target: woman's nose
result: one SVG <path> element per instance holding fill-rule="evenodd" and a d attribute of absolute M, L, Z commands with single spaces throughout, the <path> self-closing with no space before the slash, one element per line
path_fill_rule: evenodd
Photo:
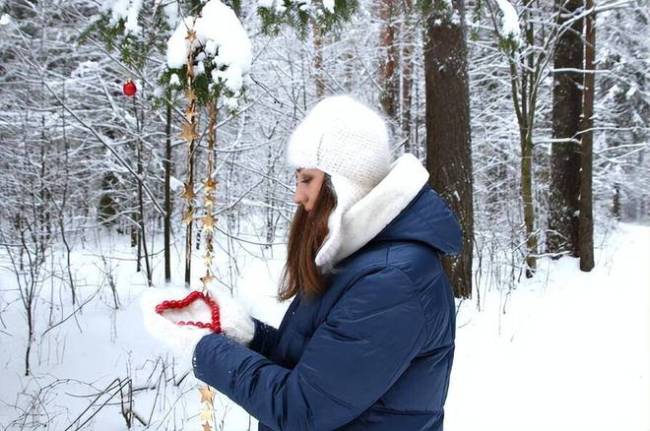
<path fill-rule="evenodd" d="M 301 203 L 302 199 L 302 194 L 300 191 L 299 187 L 296 187 L 296 189 L 294 193 L 293 198 L 294 203 L 299 204 Z"/>

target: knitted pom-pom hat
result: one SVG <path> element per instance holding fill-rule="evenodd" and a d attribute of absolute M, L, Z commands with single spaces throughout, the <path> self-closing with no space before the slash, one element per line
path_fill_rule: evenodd
<path fill-rule="evenodd" d="M 290 166 L 296 168 L 317 168 L 330 175 L 337 199 L 337 205 L 330 215 L 328 221 L 329 232 L 317 254 L 314 262 L 326 273 L 332 269 L 330 265 L 342 243 L 341 232 L 341 220 L 346 211 L 366 195 L 388 174 L 391 168 L 391 156 L 387 127 L 382 117 L 364 104 L 347 95 L 326 97 L 313 107 L 291 135 L 287 147 L 287 161 Z"/>

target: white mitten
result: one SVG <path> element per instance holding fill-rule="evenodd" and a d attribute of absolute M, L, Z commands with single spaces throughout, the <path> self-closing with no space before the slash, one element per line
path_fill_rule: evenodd
<path fill-rule="evenodd" d="M 149 333 L 171 349 L 175 356 L 180 357 L 183 362 L 189 362 L 197 343 L 204 336 L 213 332 L 210 328 L 201 328 L 191 325 L 180 325 L 176 322 L 182 321 L 209 322 L 211 318 L 211 313 L 208 306 L 202 301 L 196 301 L 181 309 L 168 309 L 161 315 L 156 310 L 157 306 L 165 301 L 179 301 L 187 297 L 191 291 L 184 288 L 149 288 L 143 292 L 140 302 L 143 315 L 144 324 Z"/>
<path fill-rule="evenodd" d="M 220 312 L 220 318 L 221 328 L 224 334 L 242 344 L 247 345 L 253 339 L 255 331 L 255 327 L 253 319 L 243 305 L 236 299 L 231 294 L 229 290 L 213 281 L 207 285 L 209 294 L 218 303 Z"/>
<path fill-rule="evenodd" d="M 188 297 L 192 291 L 184 288 L 152 288 L 147 290 L 142 294 L 141 303 L 145 325 L 152 335 L 170 347 L 179 355 L 191 355 L 196 345 L 201 338 L 214 330 L 207 326 L 212 322 L 212 311 L 209 304 L 202 300 L 196 300 L 181 308 L 167 308 L 161 313 L 156 312 L 156 307 L 166 301 L 180 301 Z M 216 304 L 219 310 L 219 322 L 222 333 L 242 344 L 248 344 L 254 336 L 255 326 L 251 317 L 245 309 L 230 293 L 227 289 L 213 282 L 208 287 L 208 295 Z M 203 328 L 195 326 L 189 322 L 204 324 Z"/>

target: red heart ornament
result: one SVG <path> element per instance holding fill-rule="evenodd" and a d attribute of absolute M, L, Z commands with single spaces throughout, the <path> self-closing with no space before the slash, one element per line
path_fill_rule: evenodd
<path fill-rule="evenodd" d="M 208 328 L 217 333 L 221 332 L 220 319 L 220 313 L 218 304 L 208 295 L 198 291 L 192 291 L 184 298 L 180 300 L 166 300 L 155 306 L 155 311 L 162 316 L 166 310 L 177 309 L 182 309 L 187 307 L 194 302 L 201 299 L 209 308 L 211 312 L 211 322 L 182 321 L 182 320 L 175 322 L 178 326 L 194 326 L 200 328 Z"/>

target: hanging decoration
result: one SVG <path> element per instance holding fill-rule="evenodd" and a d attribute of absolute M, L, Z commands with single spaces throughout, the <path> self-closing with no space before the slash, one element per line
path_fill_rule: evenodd
<path fill-rule="evenodd" d="M 137 89 L 136 84 L 130 79 L 123 84 L 123 94 L 129 97 L 135 96 Z"/>
<path fill-rule="evenodd" d="M 160 77 L 160 83 L 168 89 L 164 94 L 171 94 L 172 90 L 182 91 L 186 100 L 180 128 L 180 137 L 185 142 L 186 156 L 186 175 L 181 195 L 183 202 L 182 223 L 186 225 L 185 270 L 185 286 L 195 286 L 192 275 L 192 243 L 195 223 L 200 227 L 203 238 L 205 272 L 199 277 L 201 288 L 189 292 L 188 297 L 163 301 L 152 306 L 158 314 L 182 315 L 182 311 L 196 301 L 204 301 L 211 310 L 211 321 L 179 320 L 175 324 L 220 332 L 218 303 L 208 295 L 207 287 L 216 280 L 213 268 L 215 256 L 214 237 L 217 222 L 216 207 L 218 181 L 216 171 L 217 119 L 220 112 L 231 114 L 237 111 L 243 98 L 252 59 L 251 44 L 246 31 L 232 9 L 219 0 L 185 1 L 175 0 L 155 6 L 153 13 L 155 18 L 159 6 L 164 13 L 162 19 L 155 19 L 151 40 L 139 37 L 145 27 L 141 17 L 144 3 L 109 0 L 102 5 L 102 12 L 93 27 L 105 41 L 109 49 L 119 47 L 123 61 L 135 70 L 141 69 L 146 59 L 151 57 L 151 50 L 160 45 L 151 41 L 169 28 L 174 29 L 167 41 L 166 57 L 167 68 Z M 209 386 L 200 386 L 201 409 L 200 420 L 203 431 L 214 430 L 214 392 Z M 122 86 L 123 95 L 133 98 L 139 89 L 130 78 Z M 207 115 L 206 148 L 201 146 L 200 118 L 204 111 Z M 195 179 L 203 165 L 199 155 L 205 148 L 207 152 L 204 176 L 199 182 Z M 162 22 L 164 31 L 154 27 Z"/>
<path fill-rule="evenodd" d="M 186 157 L 187 162 L 186 169 L 186 179 L 182 196 L 185 201 L 185 206 L 182 221 L 186 224 L 185 259 L 185 283 L 190 286 L 191 262 L 192 255 L 191 250 L 194 210 L 194 200 L 195 196 L 194 187 L 194 162 L 195 142 L 198 136 L 196 131 L 197 125 L 197 98 L 194 89 L 194 50 L 188 49 L 186 55 L 185 91 L 186 103 L 185 116 L 181 128 L 181 138 L 185 141 L 187 146 Z M 196 31 L 192 30 L 197 19 L 193 17 L 191 26 L 187 31 L 185 38 L 190 46 L 196 41 Z"/>
<path fill-rule="evenodd" d="M 206 176 L 203 182 L 203 195 L 204 213 L 201 219 L 202 223 L 203 231 L 205 235 L 205 250 L 204 261 L 206 269 L 206 273 L 199 279 L 202 283 L 204 292 L 207 292 L 207 287 L 215 278 L 212 271 L 212 267 L 214 256 L 214 246 L 213 242 L 214 230 L 217 219 L 214 212 L 215 202 L 215 193 L 218 182 L 214 177 L 214 161 L 216 140 L 217 106 L 213 103 L 208 104 L 208 127 L 207 134 L 208 148 Z"/>
<path fill-rule="evenodd" d="M 212 322 L 180 321 L 179 325 L 191 325 L 220 332 L 218 306 L 208 294 L 208 286 L 216 280 L 213 269 L 214 259 L 214 235 L 217 219 L 215 210 L 217 185 L 215 160 L 218 108 L 220 100 L 226 110 L 232 112 L 236 110 L 243 95 L 244 83 L 250 69 L 251 57 L 251 45 L 245 30 L 232 10 L 218 0 L 210 0 L 203 7 L 200 14 L 195 17 L 189 16 L 184 18 L 168 41 L 167 61 L 169 69 L 163 78 L 170 87 L 181 87 L 185 90 L 186 106 L 184 119 L 181 129 L 181 138 L 186 142 L 187 174 L 182 194 L 185 203 L 182 220 L 186 225 L 185 283 L 191 285 L 193 222 L 200 222 L 201 231 L 204 236 L 204 250 L 203 261 L 206 271 L 199 279 L 201 283 L 201 291 L 194 291 L 187 297 L 177 303 L 167 302 L 166 307 L 183 307 L 196 300 L 204 300 L 212 309 Z M 199 136 L 197 130 L 199 122 L 199 111 L 203 107 L 207 112 L 207 157 L 205 175 L 200 184 L 202 207 L 198 205 L 194 178 Z M 199 387 L 202 406 L 200 420 L 204 431 L 214 430 L 213 390 L 208 386 Z M 161 313 L 165 306 L 161 304 Z"/>

